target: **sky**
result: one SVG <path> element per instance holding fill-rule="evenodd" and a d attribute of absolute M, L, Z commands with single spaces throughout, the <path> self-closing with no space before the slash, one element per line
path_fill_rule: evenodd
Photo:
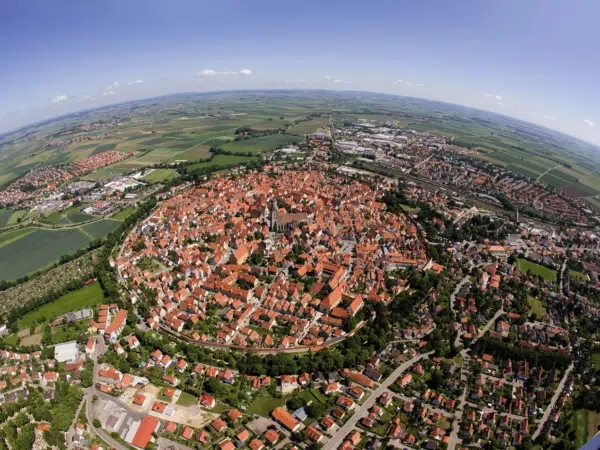
<path fill-rule="evenodd" d="M 600 145 L 600 27 L 596 24 L 600 13 L 600 2 L 593 0 L 380 0 L 370 1 L 306 0 L 295 2 L 268 0 L 237 1 L 227 0 L 105 0 L 99 1 L 56 0 L 22 0 L 4 3 L 0 17 L 0 133 L 29 123 L 88 108 L 171 93 L 239 89 L 291 88 L 371 91 L 432 99 L 498 112 L 552 128 Z"/>

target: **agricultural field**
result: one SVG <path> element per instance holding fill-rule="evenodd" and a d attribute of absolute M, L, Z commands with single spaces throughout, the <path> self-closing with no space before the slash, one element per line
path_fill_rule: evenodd
<path fill-rule="evenodd" d="M 99 180 L 167 161 L 191 161 L 208 157 L 208 147 L 219 146 L 226 150 L 257 153 L 288 145 L 328 125 L 329 117 L 318 117 L 289 126 L 294 121 L 305 118 L 314 113 L 331 114 L 334 123 L 359 118 L 394 123 L 409 129 L 439 133 L 459 144 L 478 150 L 481 159 L 508 167 L 518 173 L 541 181 L 570 195 L 586 198 L 600 194 L 600 177 L 595 171 L 600 168 L 594 157 L 599 148 L 580 140 L 511 118 L 483 111 L 420 99 L 379 94 L 289 90 L 285 91 L 245 91 L 174 95 L 159 99 L 149 99 L 101 108 L 78 115 L 28 127 L 0 138 L 0 186 L 26 173 L 35 167 L 66 163 L 114 149 L 124 152 L 139 151 L 140 155 L 85 175 L 84 180 Z M 286 129 L 297 135 L 276 134 L 254 139 L 233 142 L 235 129 L 246 126 L 257 130 Z M 88 132 L 83 124 L 103 121 L 112 125 L 116 136 L 104 140 L 99 132 Z M 67 143 L 48 147 L 57 135 Z M 88 139 L 82 142 L 68 142 L 72 137 L 78 139 L 82 136 Z M 0 215 L 0 224 L 8 219 Z"/>
<path fill-rule="evenodd" d="M 288 128 L 289 132 L 301 135 L 309 134 L 317 132 L 321 128 L 329 126 L 329 118 L 325 117 L 320 117 L 299 123 Z"/>
<path fill-rule="evenodd" d="M 0 243 L 0 280 L 13 280 L 51 265 L 59 259 L 61 255 L 72 253 L 87 246 L 92 239 L 87 235 L 77 228 L 58 230 L 26 228 L 18 230 L 22 234 L 14 239 L 4 243 Z"/>
<path fill-rule="evenodd" d="M 98 282 L 95 282 L 78 290 L 67 293 L 55 301 L 27 314 L 19 319 L 18 323 L 19 329 L 26 328 L 33 324 L 43 321 L 51 321 L 57 316 L 69 312 L 92 307 L 99 305 L 104 301 L 104 294 Z"/>
<path fill-rule="evenodd" d="M 517 259 L 516 264 L 517 269 L 522 272 L 531 272 L 532 275 L 536 276 L 540 276 L 544 279 L 548 281 L 556 282 L 557 276 L 556 271 L 543 266 L 524 259 Z"/>
<path fill-rule="evenodd" d="M 121 221 L 125 219 L 135 211 L 135 208 L 131 207 L 127 207 L 117 212 L 116 214 L 112 215 L 111 219 L 117 220 Z"/>
<path fill-rule="evenodd" d="M 256 152 L 256 153 L 273 150 L 280 146 L 285 146 L 300 142 L 303 140 L 297 136 L 282 134 L 273 134 L 256 138 L 230 142 L 220 146 L 224 150 L 234 152 Z"/>
<path fill-rule="evenodd" d="M 94 239 L 102 238 L 119 226 L 120 220 L 104 219 L 76 227 L 51 229 L 45 228 L 27 227 L 0 233 L 0 280 L 13 280 L 48 267 L 58 261 L 62 255 L 69 254 L 84 248 Z M 79 216 L 74 215 L 74 221 Z"/>
<path fill-rule="evenodd" d="M 48 216 L 41 219 L 41 222 L 53 225 L 59 225 L 64 226 L 73 225 L 93 220 L 96 216 L 89 215 L 84 213 L 80 211 L 80 207 L 72 207 L 65 210 L 58 211 Z"/>
<path fill-rule="evenodd" d="M 13 211 L 8 209 L 0 209 L 0 228 L 1 228 L 7 225 L 9 220 L 13 213 Z"/>
<path fill-rule="evenodd" d="M 143 177 L 142 176 L 142 180 L 152 184 L 163 182 L 169 180 L 177 175 L 177 172 L 173 169 L 154 169 Z"/>
<path fill-rule="evenodd" d="M 111 219 L 105 219 L 84 225 L 79 229 L 92 239 L 97 239 L 101 238 L 105 236 L 114 230 L 120 225 L 120 221 Z"/>
<path fill-rule="evenodd" d="M 245 163 L 253 161 L 257 159 L 257 157 L 248 157 L 232 155 L 216 155 L 211 161 L 194 164 L 186 168 L 191 171 L 197 169 L 207 167 L 211 167 L 219 165 L 234 165 L 240 163 Z"/>

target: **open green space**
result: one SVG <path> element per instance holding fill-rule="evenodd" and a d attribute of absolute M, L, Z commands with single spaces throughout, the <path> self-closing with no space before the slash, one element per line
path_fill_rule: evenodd
<path fill-rule="evenodd" d="M 272 410 L 285 404 L 286 398 L 284 397 L 279 398 L 273 397 L 257 396 L 249 406 L 247 412 L 249 414 L 256 414 L 264 417 L 268 417 Z"/>
<path fill-rule="evenodd" d="M 573 270 L 569 270 L 569 277 L 573 279 L 585 281 L 588 281 L 589 279 L 588 275 L 584 273 Z"/>
<path fill-rule="evenodd" d="M 0 209 L 0 228 L 6 226 L 13 213 L 13 211 L 9 209 Z"/>
<path fill-rule="evenodd" d="M 592 361 L 596 370 L 600 370 L 600 353 L 595 353 L 591 356 L 592 360 Z"/>
<path fill-rule="evenodd" d="M 38 323 L 42 319 L 49 321 L 53 320 L 56 316 L 69 312 L 92 307 L 101 304 L 104 300 L 103 292 L 98 282 L 95 282 L 78 290 L 67 293 L 53 302 L 45 305 L 38 309 L 27 314 L 19 319 L 19 329 L 26 328 L 35 323 Z"/>
<path fill-rule="evenodd" d="M 189 170 L 194 170 L 200 168 L 207 167 L 211 167 L 221 165 L 227 166 L 228 165 L 233 165 L 241 163 L 246 163 L 251 162 L 257 159 L 257 157 L 248 157 L 232 155 L 216 155 L 211 161 L 194 164 L 186 168 Z"/>
<path fill-rule="evenodd" d="M 154 169 L 149 173 L 142 178 L 142 180 L 152 184 L 163 182 L 168 180 L 176 176 L 177 172 L 173 169 Z"/>
<path fill-rule="evenodd" d="M 0 233 L 0 247 L 9 244 L 9 243 L 35 231 L 35 228 L 27 227 L 28 228 L 23 228 L 15 230 L 7 231 Z"/>
<path fill-rule="evenodd" d="M 543 266 L 524 259 L 517 259 L 516 264 L 517 269 L 521 272 L 530 273 L 535 276 L 541 276 L 544 280 L 555 282 L 557 276 L 556 271 Z"/>
<path fill-rule="evenodd" d="M 57 261 L 62 255 L 72 253 L 86 247 L 92 239 L 77 228 L 60 230 L 54 230 L 29 228 L 18 230 L 22 235 L 0 247 L 0 280 L 13 280 L 46 267 Z"/>
<path fill-rule="evenodd" d="M 307 134 L 315 133 L 321 128 L 325 127 L 329 125 L 329 118 L 325 117 L 321 117 L 319 118 L 315 118 L 308 121 L 301 122 L 288 128 L 289 132 L 302 135 Z"/>
<path fill-rule="evenodd" d="M 580 448 L 592 437 L 597 433 L 600 422 L 600 414 L 589 410 L 581 409 L 574 411 L 571 421 L 571 426 L 575 431 L 576 436 L 574 444 L 576 448 Z"/>
<path fill-rule="evenodd" d="M 127 207 L 119 211 L 111 217 L 112 219 L 121 221 L 125 219 L 135 211 L 135 207 Z"/>
<path fill-rule="evenodd" d="M 104 219 L 99 221 L 87 224 L 82 226 L 81 229 L 85 234 L 89 235 L 93 239 L 97 239 L 102 238 L 111 232 L 115 229 L 120 225 L 120 221 L 111 219 Z"/>
<path fill-rule="evenodd" d="M 80 207 L 75 206 L 65 210 L 55 212 L 48 216 L 41 219 L 41 222 L 49 224 L 58 225 L 72 225 L 81 223 L 93 220 L 96 216 L 89 215 L 81 212 Z"/>
<path fill-rule="evenodd" d="M 533 297 L 529 296 L 531 297 L 528 297 L 528 302 L 530 309 L 532 313 L 536 314 L 537 318 L 541 319 L 545 316 L 547 312 L 540 299 Z"/>
<path fill-rule="evenodd" d="M 297 136 L 282 134 L 273 134 L 256 138 L 255 138 L 229 142 L 221 146 L 223 150 L 235 152 L 260 152 L 273 150 L 280 146 L 285 146 L 304 141 Z"/>
<path fill-rule="evenodd" d="M 182 391 L 180 396 L 178 400 L 177 401 L 177 405 L 186 406 L 192 406 L 197 405 L 199 401 L 197 397 L 190 394 L 184 391 Z"/>

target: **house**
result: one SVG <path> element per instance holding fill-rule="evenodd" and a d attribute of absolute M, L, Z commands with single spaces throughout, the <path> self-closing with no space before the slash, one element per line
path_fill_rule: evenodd
<path fill-rule="evenodd" d="M 158 418 L 150 416 L 145 416 L 140 422 L 139 426 L 132 440 L 127 442 L 129 442 L 136 447 L 143 449 L 145 449 L 150 442 L 154 442 L 154 438 L 153 434 L 158 432 L 160 426 L 160 422 Z"/>
<path fill-rule="evenodd" d="M 96 348 L 96 340 L 94 337 L 90 337 L 88 340 L 86 347 L 86 355 L 90 358 L 93 354 Z"/>
<path fill-rule="evenodd" d="M 271 414 L 275 420 L 291 432 L 295 432 L 299 430 L 301 426 L 300 422 L 289 414 L 286 410 L 281 407 L 278 407 L 273 410 Z"/>
<path fill-rule="evenodd" d="M 220 432 L 221 432 L 227 428 L 227 425 L 224 420 L 219 417 L 217 417 L 212 421 L 211 425 L 215 431 Z"/>
<path fill-rule="evenodd" d="M 200 403 L 202 407 L 210 409 L 214 408 L 216 406 L 216 402 L 214 397 L 210 395 L 206 394 L 202 394 L 200 397 Z"/>
<path fill-rule="evenodd" d="M 402 387 L 404 387 L 409 384 L 412 380 L 412 375 L 407 373 L 408 374 L 404 374 L 401 378 L 400 377 L 397 383 L 399 385 Z"/>
<path fill-rule="evenodd" d="M 72 341 L 61 344 L 55 345 L 54 350 L 54 357 L 56 361 L 61 362 L 76 362 L 79 358 L 79 351 L 77 341 Z M 87 354 L 87 347 L 86 352 Z"/>
<path fill-rule="evenodd" d="M 220 443 L 219 444 L 219 449 L 222 450 L 233 450 L 235 449 L 235 445 L 233 443 L 230 439 L 226 439 Z"/>
<path fill-rule="evenodd" d="M 180 435 L 182 439 L 188 440 L 192 438 L 193 436 L 193 432 L 194 432 L 193 428 L 189 427 L 190 426 L 185 426 L 182 430 Z"/>
<path fill-rule="evenodd" d="M 308 438 L 311 440 L 316 443 L 320 443 L 323 439 L 323 435 L 315 428 L 311 426 L 308 426 L 306 430 Z"/>
<path fill-rule="evenodd" d="M 121 308 L 117 313 L 112 320 L 110 324 L 106 329 L 104 334 L 106 339 L 110 340 L 113 344 L 117 341 L 120 335 L 123 330 L 126 323 L 127 314 L 127 310 Z"/>
<path fill-rule="evenodd" d="M 238 409 L 234 408 L 230 410 L 229 411 L 227 414 L 228 417 L 231 422 L 235 423 L 239 421 L 243 416 L 243 415 Z"/>
<path fill-rule="evenodd" d="M 249 444 L 250 449 L 253 450 L 261 450 L 265 447 L 263 442 L 258 439 L 254 438 Z"/>

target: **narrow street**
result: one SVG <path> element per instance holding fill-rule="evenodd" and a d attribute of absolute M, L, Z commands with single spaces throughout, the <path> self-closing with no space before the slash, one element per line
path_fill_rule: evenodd
<path fill-rule="evenodd" d="M 539 436 L 545 425 L 559 397 L 562 393 L 568 377 L 574 367 L 573 362 L 567 369 L 554 394 L 550 403 L 546 409 L 543 415 L 538 424 L 538 426 L 532 436 L 533 442 Z"/>

